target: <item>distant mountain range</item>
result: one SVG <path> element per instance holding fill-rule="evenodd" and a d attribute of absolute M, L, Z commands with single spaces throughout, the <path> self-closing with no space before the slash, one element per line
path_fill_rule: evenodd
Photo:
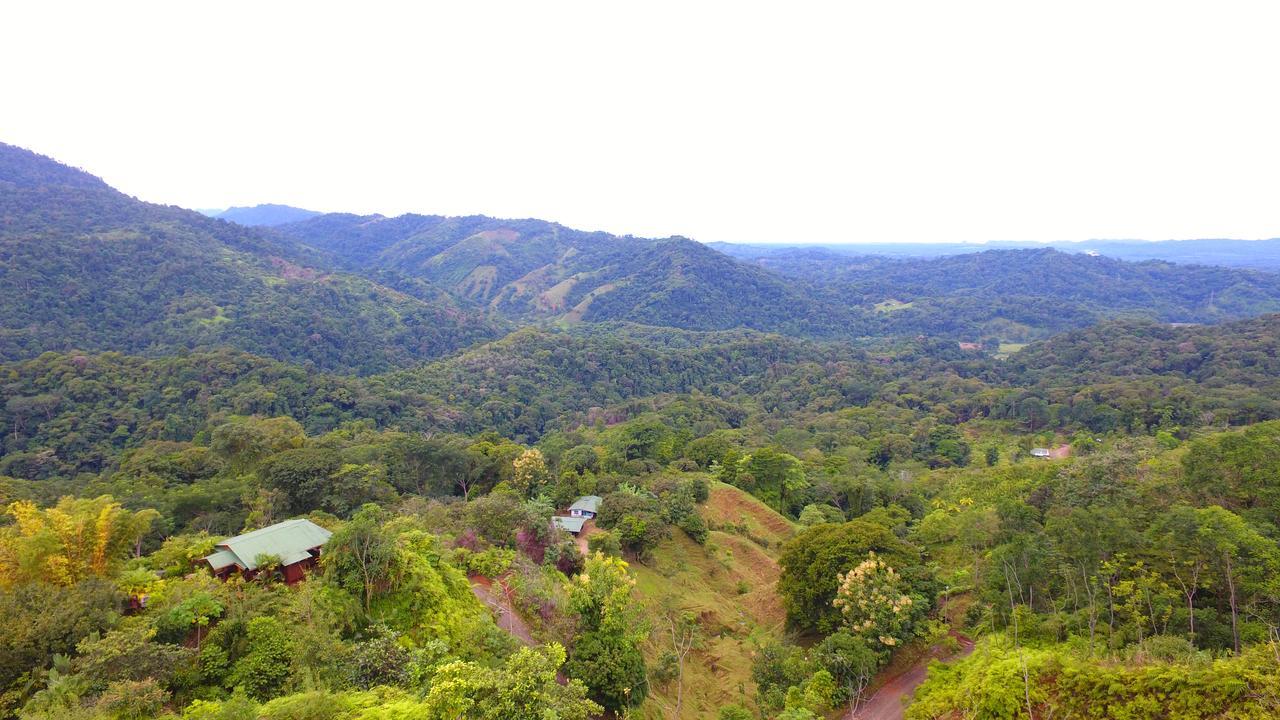
<path fill-rule="evenodd" d="M 1280 310 L 1280 274 L 1222 267 L 1174 264 L 1162 261 L 1126 262 L 1108 257 L 1046 249 L 1006 249 L 930 257 L 855 256 L 825 247 L 772 248 L 763 253 L 742 251 L 757 246 L 703 245 L 681 237 L 653 240 L 578 231 L 541 220 L 502 220 L 481 216 L 461 218 L 409 215 L 394 218 L 330 214 L 275 229 L 351 272 L 388 271 L 425 280 L 510 318 L 525 322 L 549 319 L 573 322 L 623 321 L 698 330 L 745 328 L 818 338 L 842 338 L 918 334 L 1025 341 L 1111 317 L 1145 317 L 1172 322 L 1215 322 Z"/>
<path fill-rule="evenodd" d="M 248 226 L 275 226 L 304 220 L 324 214 L 320 212 L 279 204 L 260 204 L 252 207 L 234 207 L 223 210 L 199 210 L 202 214 Z"/>
<path fill-rule="evenodd" d="M 410 367 L 498 338 L 519 326 L 617 323 L 700 332 L 744 329 L 813 339 L 888 342 L 917 335 L 954 341 L 1022 342 L 1114 317 L 1190 323 L 1215 322 L 1280 311 L 1280 274 L 1234 268 L 1123 260 L 1047 249 L 998 249 L 933 257 L 869 256 L 823 247 L 708 246 L 685 238 L 648 239 L 577 230 L 537 219 L 323 214 L 281 206 L 259 206 L 210 218 L 193 211 L 144 203 L 117 192 L 96 177 L 19 148 L 0 144 L 0 280 L 8 290 L 0 300 L 0 360 L 28 358 L 46 351 L 107 350 L 153 355 L 226 347 L 328 370 L 364 375 Z"/>
<path fill-rule="evenodd" d="M 914 243 L 822 244 L 741 244 L 721 242 L 708 243 L 712 247 L 735 258 L 763 262 L 769 259 L 820 252 L 844 256 L 876 256 L 906 258 L 928 258 L 985 252 L 991 250 L 1030 249 L 1054 249 L 1062 252 L 1105 256 L 1128 261 L 1161 260 L 1183 264 L 1219 265 L 1272 270 L 1280 270 L 1280 238 L 1262 240 L 1206 239 L 1151 241 L 1123 240 L 1105 240 L 1070 242 Z"/>
<path fill-rule="evenodd" d="M 815 335 L 842 335 L 858 314 L 806 291 L 805 284 L 728 257 L 692 240 L 678 237 L 656 240 L 580 231 L 541 220 L 503 220 L 483 216 L 461 217 L 406 215 L 395 218 L 331 214 L 277 228 L 278 232 L 324 254 L 340 267 L 357 272 L 381 270 L 424 279 L 504 316 L 528 321 L 547 318 L 570 322 L 618 320 L 699 330 L 744 328 Z"/>

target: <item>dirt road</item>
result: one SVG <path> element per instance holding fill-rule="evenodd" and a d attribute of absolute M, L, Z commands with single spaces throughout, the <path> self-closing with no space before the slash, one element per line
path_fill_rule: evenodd
<path fill-rule="evenodd" d="M 591 535 L 602 531 L 596 528 L 594 520 L 587 520 L 584 524 L 581 531 L 575 539 L 575 541 L 581 554 L 586 558 L 589 554 L 589 545 L 588 540 Z"/>
<path fill-rule="evenodd" d="M 902 720 L 905 714 L 906 700 L 926 678 L 928 664 L 933 658 L 941 659 L 945 662 L 967 656 L 973 649 L 973 642 L 964 636 L 952 634 L 961 646 L 959 651 L 946 656 L 941 655 L 945 652 L 942 646 L 936 646 L 907 670 L 887 680 L 856 712 L 849 715 L 847 720 Z"/>
<path fill-rule="evenodd" d="M 489 578 L 473 574 L 469 579 L 473 593 L 490 609 L 499 628 L 505 631 L 525 644 L 531 646 L 535 645 L 529 626 L 515 610 L 508 589 L 499 581 L 496 585 Z"/>

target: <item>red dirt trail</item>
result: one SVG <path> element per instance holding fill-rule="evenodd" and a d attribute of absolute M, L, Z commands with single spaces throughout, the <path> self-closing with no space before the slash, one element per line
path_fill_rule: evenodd
<path fill-rule="evenodd" d="M 905 701 L 924 680 L 926 676 L 928 663 L 933 659 L 941 659 L 946 662 L 966 656 L 973 650 L 974 643 L 967 638 L 956 633 L 951 634 L 960 643 L 960 651 L 943 657 L 943 646 L 935 646 L 909 669 L 888 680 L 855 712 L 848 715 L 846 720 L 903 720 L 905 713 Z"/>
<path fill-rule="evenodd" d="M 522 617 L 516 612 L 509 591 L 499 579 L 496 590 L 492 580 L 484 576 L 470 575 L 469 579 L 472 591 L 490 610 L 498 627 L 519 640 L 526 645 L 531 646 L 535 644 L 529 627 Z"/>

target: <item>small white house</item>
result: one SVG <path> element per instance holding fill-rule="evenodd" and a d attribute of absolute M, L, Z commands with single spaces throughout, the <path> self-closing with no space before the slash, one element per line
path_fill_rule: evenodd
<path fill-rule="evenodd" d="M 1034 448 L 1030 450 L 1030 454 L 1032 457 L 1043 458 L 1047 458 L 1051 457 L 1051 451 L 1046 448 Z"/>
<path fill-rule="evenodd" d="M 576 518 L 592 519 L 597 516 L 601 500 L 600 496 L 591 495 L 582 497 L 573 503 L 569 508 L 569 517 Z"/>

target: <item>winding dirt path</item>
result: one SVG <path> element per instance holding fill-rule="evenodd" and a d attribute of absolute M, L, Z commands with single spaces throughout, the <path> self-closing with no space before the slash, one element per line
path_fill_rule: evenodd
<path fill-rule="evenodd" d="M 492 579 L 478 575 L 470 575 L 469 579 L 472 591 L 490 610 L 498 627 L 529 646 L 535 645 L 530 627 L 516 611 L 508 590 L 500 579 L 495 589 Z"/>
<path fill-rule="evenodd" d="M 906 700 L 925 679 L 929 662 L 935 658 L 947 662 L 964 657 L 972 652 L 974 644 L 971 640 L 957 633 L 951 633 L 960 645 L 959 652 L 944 655 L 945 649 L 940 645 L 934 647 L 907 670 L 885 681 L 867 701 L 855 712 L 848 715 L 846 720 L 901 720 L 905 717 Z"/>

